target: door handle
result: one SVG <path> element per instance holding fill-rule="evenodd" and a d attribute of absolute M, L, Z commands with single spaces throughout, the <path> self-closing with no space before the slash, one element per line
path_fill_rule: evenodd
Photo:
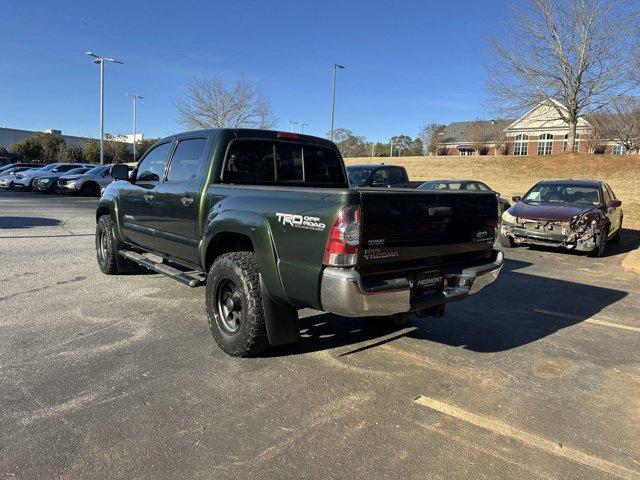
<path fill-rule="evenodd" d="M 149 202 L 154 199 L 152 198 L 154 197 L 153 194 L 146 193 L 148 194 L 144 194 L 144 197 L 145 201 Z"/>
<path fill-rule="evenodd" d="M 194 198 L 187 196 L 185 196 L 180 199 L 181 203 L 185 206 L 189 206 L 194 203 Z"/>

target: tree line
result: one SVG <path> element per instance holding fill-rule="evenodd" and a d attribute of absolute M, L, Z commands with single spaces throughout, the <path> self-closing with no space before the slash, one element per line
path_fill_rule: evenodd
<path fill-rule="evenodd" d="M 68 144 L 62 136 L 57 134 L 39 132 L 11 145 L 11 151 L 25 161 L 40 163 L 69 162 L 98 163 L 100 159 L 100 144 L 98 140 L 92 139 L 86 140 L 82 146 Z M 133 155 L 128 143 L 116 141 L 116 135 L 105 134 L 104 149 L 104 157 L 105 163 L 127 163 L 133 161 Z M 154 139 L 144 139 L 136 142 L 136 146 L 138 158 L 158 140 Z"/>

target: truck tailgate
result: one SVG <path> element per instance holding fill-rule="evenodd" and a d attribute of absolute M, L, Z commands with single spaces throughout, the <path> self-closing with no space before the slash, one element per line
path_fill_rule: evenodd
<path fill-rule="evenodd" d="M 362 235 L 358 266 L 365 273 L 379 273 L 397 270 L 414 270 L 483 258 L 490 254 L 495 238 L 495 230 L 498 220 L 498 203 L 495 193 L 446 191 L 441 192 L 400 189 L 360 189 L 362 212 Z"/>

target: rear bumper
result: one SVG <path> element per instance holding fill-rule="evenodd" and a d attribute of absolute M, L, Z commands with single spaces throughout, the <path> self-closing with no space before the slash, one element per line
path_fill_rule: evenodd
<path fill-rule="evenodd" d="M 324 311 L 348 317 L 384 316 L 417 311 L 463 299 L 477 292 L 497 279 L 503 264 L 503 252 L 495 250 L 489 263 L 484 264 L 445 274 L 445 285 L 443 291 L 427 292 L 415 295 L 413 288 L 413 280 L 406 278 L 394 279 L 389 285 L 398 285 L 385 290 L 369 290 L 364 287 L 360 276 L 356 270 L 343 268 L 329 267 L 324 270 L 321 282 L 321 302 Z"/>

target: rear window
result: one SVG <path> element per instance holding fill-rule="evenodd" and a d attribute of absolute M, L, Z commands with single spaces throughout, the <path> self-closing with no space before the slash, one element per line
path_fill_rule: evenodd
<path fill-rule="evenodd" d="M 290 142 L 286 142 L 258 140 L 236 140 L 231 144 L 226 159 L 223 177 L 224 183 L 253 184 L 270 184 L 312 186 L 347 186 L 341 160 L 334 150 L 320 146 Z"/>

